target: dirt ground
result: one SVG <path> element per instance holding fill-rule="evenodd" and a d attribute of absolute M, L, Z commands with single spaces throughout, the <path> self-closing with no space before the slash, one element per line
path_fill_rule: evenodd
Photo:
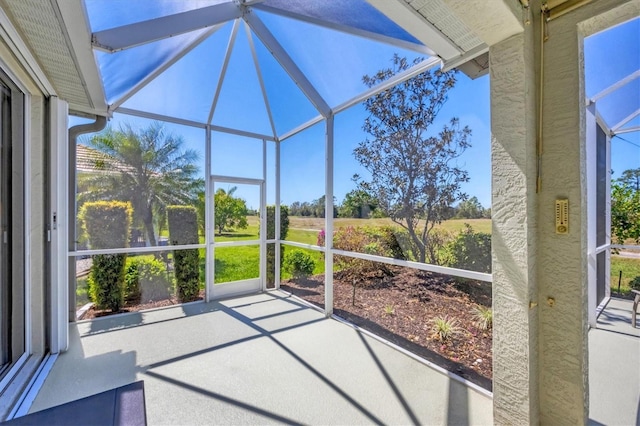
<path fill-rule="evenodd" d="M 404 268 L 396 268 L 389 274 L 380 273 L 366 277 L 367 284 L 356 286 L 354 299 L 354 286 L 339 272 L 334 275 L 334 314 L 386 339 L 489 390 L 492 388 L 492 330 L 481 330 L 476 325 L 477 321 L 474 311 L 479 306 L 491 307 L 491 284 L 468 280 L 460 284 L 453 279 L 432 273 Z M 318 275 L 304 279 L 290 280 L 281 284 L 282 289 L 320 307 L 324 307 L 324 275 Z M 458 326 L 458 333 L 450 340 L 444 343 L 432 337 L 433 318 L 445 316 L 455 320 Z"/>

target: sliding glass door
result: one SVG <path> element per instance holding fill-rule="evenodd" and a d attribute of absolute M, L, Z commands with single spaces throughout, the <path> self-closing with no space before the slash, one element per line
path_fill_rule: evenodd
<path fill-rule="evenodd" d="M 24 273 L 24 230 L 23 143 L 22 133 L 23 119 L 23 95 L 10 83 L 6 77 L 0 74 L 0 380 L 4 377 L 12 364 L 18 360 L 25 352 L 25 296 Z"/>

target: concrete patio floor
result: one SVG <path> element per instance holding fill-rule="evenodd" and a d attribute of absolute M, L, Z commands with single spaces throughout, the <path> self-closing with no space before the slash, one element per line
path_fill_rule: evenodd
<path fill-rule="evenodd" d="M 71 324 L 71 349 L 58 357 L 31 406 L 30 413 L 140 380 L 144 379 L 148 424 L 261 424 L 272 423 L 305 424 L 492 424 L 492 398 L 488 393 L 465 384 L 349 326 L 336 321 L 278 291 L 217 302 L 200 303 Z"/>
<path fill-rule="evenodd" d="M 589 396 L 590 406 L 589 425 L 640 425 L 640 315 L 637 320 L 637 329 L 631 326 L 632 301 L 615 298 L 611 298 L 598 320 L 597 328 L 589 330 L 589 375 L 590 391 Z"/>

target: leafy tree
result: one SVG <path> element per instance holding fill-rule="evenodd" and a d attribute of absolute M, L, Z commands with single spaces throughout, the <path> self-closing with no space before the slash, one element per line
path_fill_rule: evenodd
<path fill-rule="evenodd" d="M 626 240 L 631 239 L 640 244 L 640 169 L 632 169 L 624 171 L 621 177 L 612 184 L 611 193 L 611 226 L 613 235 L 615 235 L 619 244 L 623 244 Z"/>
<path fill-rule="evenodd" d="M 220 188 L 216 191 L 214 197 L 214 206 L 215 226 L 219 234 L 223 233 L 225 229 L 232 228 L 238 228 L 242 229 L 247 228 L 248 224 L 246 219 L 247 213 L 247 209 L 245 200 L 233 196 L 238 187 L 233 187 L 226 191 Z"/>
<path fill-rule="evenodd" d="M 193 204 L 197 198 L 197 191 L 203 187 L 205 180 L 197 178 L 199 153 L 194 150 L 182 149 L 184 142 L 181 137 L 166 133 L 161 123 L 154 122 L 147 128 L 137 131 L 127 124 L 116 130 L 110 127 L 105 131 L 88 139 L 89 146 L 101 154 L 90 160 L 92 167 L 96 172 L 79 176 L 79 202 L 101 200 L 118 200 L 132 202 L 134 222 L 143 226 L 146 238 L 150 245 L 156 245 L 156 226 L 164 221 L 164 209 L 166 205 L 177 204 Z"/>
<path fill-rule="evenodd" d="M 474 196 L 466 200 L 461 201 L 458 206 L 456 216 L 457 218 L 468 219 L 476 219 L 484 217 L 485 211 L 478 199 Z"/>
<path fill-rule="evenodd" d="M 623 186 L 631 189 L 636 192 L 640 192 L 640 168 L 635 169 L 629 169 L 624 171 L 621 176 L 617 181 Z"/>
<path fill-rule="evenodd" d="M 312 216 L 319 218 L 325 218 L 325 204 L 326 196 L 324 195 L 317 199 L 312 202 Z M 338 211 L 336 207 L 336 199 L 334 196 L 333 201 L 333 216 L 334 218 L 338 217 Z"/>
<path fill-rule="evenodd" d="M 457 166 L 455 161 L 470 144 L 471 130 L 466 126 L 461 128 L 458 118 L 453 118 L 436 134 L 431 128 L 440 110 L 447 100 L 447 93 L 456 83 L 455 71 L 443 72 L 439 70 L 425 72 L 396 86 L 365 100 L 365 107 L 369 114 L 363 125 L 363 130 L 371 136 L 360 143 L 354 151 L 355 158 L 370 172 L 371 179 L 368 183 L 355 176 L 362 190 L 375 195 L 383 212 L 407 231 L 411 240 L 414 259 L 425 263 L 428 253 L 430 262 L 436 262 L 427 248 L 430 234 L 436 224 L 450 217 L 453 203 L 466 198 L 461 189 L 461 183 L 468 181 L 468 173 Z M 391 68 L 381 70 L 372 76 L 363 76 L 363 82 L 371 87 L 412 66 L 405 58 L 394 55 Z"/>
<path fill-rule="evenodd" d="M 206 197 L 204 189 L 198 191 L 197 196 L 196 205 L 198 221 L 198 225 L 199 231 L 201 235 L 205 235 L 206 227 L 206 206 L 205 197 Z"/>
<path fill-rule="evenodd" d="M 361 189 L 354 189 L 345 195 L 345 198 L 339 210 L 339 217 L 356 218 L 369 218 L 378 207 L 378 202 L 375 197 L 372 196 L 368 193 Z"/>

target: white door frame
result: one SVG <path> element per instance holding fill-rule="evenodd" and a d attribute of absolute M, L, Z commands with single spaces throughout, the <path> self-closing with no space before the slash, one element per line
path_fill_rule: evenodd
<path fill-rule="evenodd" d="M 207 253 L 208 251 L 208 267 L 211 272 L 206 285 L 207 299 L 217 299 L 251 293 L 257 293 L 266 289 L 266 231 L 265 227 L 266 215 L 266 202 L 265 181 L 261 179 L 244 178 L 218 175 L 211 175 L 208 182 L 210 198 L 209 202 L 211 206 L 208 220 L 212 225 L 209 229 Z M 248 240 L 228 242 L 215 242 L 215 205 L 215 182 L 258 186 L 260 193 L 259 220 L 259 240 Z M 234 247 L 246 245 L 259 245 L 259 277 L 215 285 L 215 247 Z"/>

